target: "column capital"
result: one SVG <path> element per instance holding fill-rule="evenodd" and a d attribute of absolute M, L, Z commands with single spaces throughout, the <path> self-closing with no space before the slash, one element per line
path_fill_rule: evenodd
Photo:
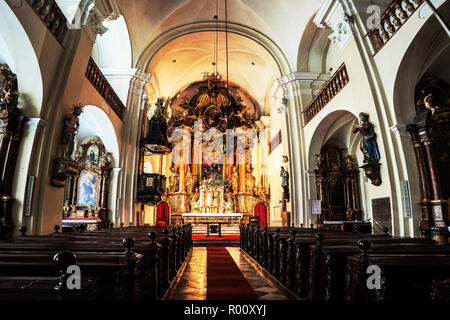
<path fill-rule="evenodd" d="M 141 95 L 145 89 L 146 85 L 151 82 L 152 76 L 152 75 L 145 72 L 139 69 L 135 72 L 135 73 L 133 77 L 131 79 L 130 89 L 135 93 L 139 95 Z"/>
<path fill-rule="evenodd" d="M 395 125 L 390 127 L 389 130 L 393 133 L 398 137 L 410 137 L 408 132 L 407 130 L 407 126 L 405 125 L 397 124 Z"/>
<path fill-rule="evenodd" d="M 278 84 L 283 88 L 283 90 L 288 97 L 294 96 L 298 96 L 302 94 L 313 94 L 318 92 L 329 79 L 331 77 L 327 74 L 323 73 L 301 72 L 295 72 L 284 76 L 277 79 Z"/>
<path fill-rule="evenodd" d="M 47 121 L 41 118 L 29 118 L 25 128 L 26 133 L 27 132 L 31 132 L 37 129 L 37 127 L 46 127 L 48 123 Z"/>
<path fill-rule="evenodd" d="M 340 49 L 343 49 L 347 43 L 353 35 L 348 19 L 343 7 L 339 0 L 324 0 L 313 20 L 313 21 L 319 28 L 330 29 L 333 31 L 328 37 L 331 41 L 339 43 Z"/>

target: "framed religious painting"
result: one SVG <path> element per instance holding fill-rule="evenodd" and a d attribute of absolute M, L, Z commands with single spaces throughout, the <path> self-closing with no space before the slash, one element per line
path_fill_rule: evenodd
<path fill-rule="evenodd" d="M 95 165 L 98 165 L 99 157 L 99 147 L 97 144 L 93 144 L 89 146 L 86 152 L 86 163 L 91 163 Z"/>
<path fill-rule="evenodd" d="M 99 181 L 99 177 L 98 173 L 92 170 L 83 170 L 80 175 L 78 186 L 78 202 L 77 200 L 79 206 L 96 206 L 98 201 Z"/>

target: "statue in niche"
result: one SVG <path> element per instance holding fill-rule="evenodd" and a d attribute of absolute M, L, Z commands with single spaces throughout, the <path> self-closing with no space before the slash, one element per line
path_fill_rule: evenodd
<path fill-rule="evenodd" d="M 169 178 L 169 191 L 170 193 L 174 193 L 178 191 L 179 185 L 179 177 L 174 167 L 170 168 L 171 173 L 172 172 Z"/>
<path fill-rule="evenodd" d="M 283 189 L 283 198 L 287 200 L 289 200 L 289 174 L 284 168 L 284 166 L 281 166 L 281 170 L 280 175 L 282 179 L 281 185 Z"/>
<path fill-rule="evenodd" d="M 65 147 L 64 148 L 63 158 L 70 159 L 73 157 L 74 148 L 75 146 L 76 138 L 79 128 L 79 117 L 83 112 L 81 104 L 75 104 L 72 108 L 69 115 L 65 118 L 64 123 L 64 129 L 63 134 L 62 143 Z"/>
<path fill-rule="evenodd" d="M 364 156 L 363 163 L 369 163 L 378 162 L 380 158 L 380 153 L 376 141 L 376 135 L 372 123 L 369 122 L 369 115 L 365 113 L 359 113 L 360 124 L 354 129 L 353 133 L 359 133 L 361 141 L 360 144 L 360 149 Z"/>
<path fill-rule="evenodd" d="M 233 167 L 232 176 L 231 181 L 232 179 L 232 188 L 234 193 L 239 193 L 239 176 L 236 167 Z"/>

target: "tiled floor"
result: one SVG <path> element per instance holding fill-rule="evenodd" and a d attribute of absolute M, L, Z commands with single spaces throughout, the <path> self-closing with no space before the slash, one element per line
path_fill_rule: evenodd
<path fill-rule="evenodd" d="M 228 247 L 227 249 L 230 254 L 235 262 L 239 267 L 241 271 L 247 280 L 250 284 L 260 300 L 287 300 L 288 298 L 266 277 L 258 270 L 253 266 L 251 260 L 246 256 L 242 252 L 240 248 L 236 247 Z"/>
<path fill-rule="evenodd" d="M 183 274 L 171 293 L 168 297 L 169 300 L 206 300 L 207 276 L 207 247 L 194 247 L 191 257 Z M 227 249 L 233 259 L 240 269 L 244 276 L 250 284 L 260 300 L 284 300 L 288 299 L 275 285 L 258 270 L 253 266 L 251 261 L 241 252 L 240 248 L 234 247 L 227 247 Z"/>

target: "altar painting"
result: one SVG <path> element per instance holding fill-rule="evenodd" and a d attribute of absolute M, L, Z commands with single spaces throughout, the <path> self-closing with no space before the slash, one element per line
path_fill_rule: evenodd
<path fill-rule="evenodd" d="M 87 149 L 86 154 L 86 163 L 89 163 L 98 164 L 99 154 L 99 149 L 98 145 L 94 144 L 93 144 Z"/>
<path fill-rule="evenodd" d="M 98 181 L 98 174 L 94 172 L 90 171 L 83 171 L 80 176 L 79 185 L 78 183 L 79 188 L 78 193 L 78 205 L 97 205 Z"/>

